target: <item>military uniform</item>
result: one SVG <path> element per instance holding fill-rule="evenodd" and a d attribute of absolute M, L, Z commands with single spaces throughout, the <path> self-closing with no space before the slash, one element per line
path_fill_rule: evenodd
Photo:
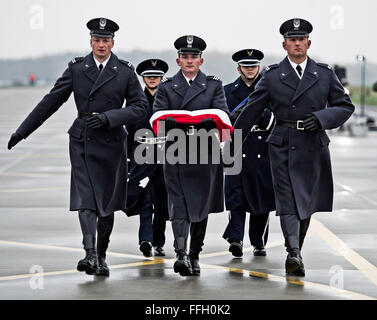
<path fill-rule="evenodd" d="M 155 249 L 155 255 L 164 255 L 163 248 L 165 241 L 165 236 L 166 222 L 169 218 L 168 214 L 167 197 L 167 193 L 163 173 L 163 168 L 162 164 L 153 163 L 137 164 L 134 157 L 135 149 L 140 145 L 141 137 L 135 136 L 137 131 L 144 128 L 151 129 L 149 120 L 153 113 L 154 95 L 151 94 L 146 86 L 144 92 L 149 103 L 146 117 L 142 120 L 134 124 L 127 126 L 128 134 L 128 146 L 130 161 L 130 171 L 128 185 L 127 204 L 126 215 L 132 215 L 139 214 L 140 218 L 139 235 L 139 241 L 140 249 L 146 257 L 151 255 L 152 245 Z M 168 71 L 168 66 L 164 61 L 157 59 L 149 59 L 142 62 L 137 66 L 136 71 L 140 76 L 161 77 Z M 162 148 L 162 144 L 149 144 L 146 148 L 152 148 L 157 159 L 157 149 Z M 146 181 L 146 186 L 140 181 Z"/>
<path fill-rule="evenodd" d="M 16 132 L 25 139 L 65 103 L 73 91 L 78 114 L 68 132 L 69 136 L 69 148 L 71 164 L 71 178 L 70 211 L 79 211 L 80 222 L 83 234 L 83 243 L 86 250 L 92 250 L 95 246 L 95 230 L 98 229 L 98 236 L 97 249 L 104 258 L 108 244 L 114 218 L 114 211 L 126 209 L 127 179 L 127 132 L 123 126 L 138 121 L 146 115 L 147 101 L 133 68 L 129 62 L 119 59 L 113 52 L 102 72 L 97 68 L 92 52 L 85 57 L 76 58 L 69 62 L 68 67 L 57 81 L 52 89 L 33 110 L 18 128 Z M 118 26 L 110 20 L 103 18 L 90 20 L 87 24 L 93 37 L 112 37 Z M 105 117 L 107 125 L 99 128 L 92 128 L 87 125 L 87 120 L 95 120 L 98 115 Z M 122 107 L 126 98 L 126 107 Z"/>
<path fill-rule="evenodd" d="M 242 147 L 242 170 L 240 174 L 236 175 L 227 175 L 225 178 L 225 199 L 226 209 L 230 211 L 229 222 L 223 236 L 232 245 L 233 241 L 241 244 L 238 251 L 238 255 L 242 255 L 242 242 L 244 234 L 244 229 L 246 212 L 250 212 L 249 235 L 251 244 L 264 254 L 264 248 L 267 242 L 268 236 L 268 222 L 269 212 L 275 210 L 275 202 L 271 174 L 270 162 L 267 145 L 265 141 L 272 127 L 273 115 L 270 110 L 266 109 L 262 118 L 257 127 L 250 132 L 244 141 Z M 255 86 L 261 78 L 259 73 L 253 82 L 249 87 L 240 76 L 235 82 L 228 84 L 224 88 L 228 106 L 230 113 L 243 102 L 254 90 Z M 255 52 L 261 52 L 256 50 L 248 49 L 239 51 L 233 56 L 238 65 L 245 66 L 246 61 L 251 66 L 259 65 L 259 62 L 263 56 L 255 56 Z M 231 252 L 237 256 L 232 247 L 230 247 Z"/>
<path fill-rule="evenodd" d="M 307 57 L 307 64 L 301 79 L 293 68 L 287 57 L 278 64 L 267 67 L 264 75 L 249 98 L 249 102 L 235 123 L 235 128 L 242 129 L 243 135 L 247 133 L 266 105 L 270 105 L 276 119 L 276 123 L 267 139 L 271 161 L 272 175 L 276 201 L 276 212 L 281 218 L 281 223 L 288 252 L 294 252 L 294 256 L 288 255 L 286 265 L 287 273 L 291 270 L 290 264 L 294 258 L 297 263 L 292 270 L 304 269 L 299 250 L 302 246 L 309 223 L 310 216 L 317 211 L 332 211 L 333 195 L 333 185 L 330 156 L 328 146 L 330 141 L 325 130 L 335 128 L 342 124 L 350 117 L 354 110 L 354 106 L 332 69 L 326 64 L 318 63 Z M 285 37 L 307 37 L 312 28 L 309 22 L 302 19 L 292 19 L 283 24 L 280 31 Z M 314 118 L 316 124 L 313 129 L 309 124 Z M 301 266 L 297 269 L 296 265 Z"/>
<path fill-rule="evenodd" d="M 186 245 L 189 229 L 191 229 L 190 254 L 197 260 L 203 244 L 207 222 L 208 214 L 214 212 L 222 212 L 224 208 L 223 187 L 223 171 L 222 164 L 212 164 L 211 153 L 209 149 L 208 154 L 208 164 L 180 164 L 169 164 L 167 161 L 164 165 L 164 174 L 168 194 L 169 216 L 172 224 L 175 240 L 174 245 L 180 262 L 186 251 Z M 153 108 L 154 112 L 165 110 L 186 110 L 219 109 L 228 113 L 224 93 L 221 82 L 217 77 L 207 76 L 199 70 L 190 86 L 181 70 L 174 76 L 163 80 L 158 87 Z M 175 46 L 179 53 L 200 54 L 206 46 L 204 40 L 194 36 L 185 36 L 177 39 Z M 165 148 L 168 149 L 173 142 L 167 141 Z M 187 157 L 189 157 L 189 151 L 187 147 Z M 188 147 L 188 135 L 187 140 Z"/>

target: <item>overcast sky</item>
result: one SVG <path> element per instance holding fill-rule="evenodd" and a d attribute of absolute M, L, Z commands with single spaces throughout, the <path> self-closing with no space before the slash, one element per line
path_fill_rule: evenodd
<path fill-rule="evenodd" d="M 186 1 L 174 0 L 86 0 L 82 1 L 74 0 L 1 0 L 0 36 L 2 40 L 0 59 L 33 57 L 70 51 L 89 52 L 89 31 L 86 27 L 86 22 L 94 17 L 107 17 L 117 22 L 120 28 L 115 37 L 115 49 L 128 51 L 135 49 L 157 50 L 168 49 L 174 50 L 173 42 L 181 35 L 192 34 L 202 37 L 207 43 L 207 50 L 216 50 L 230 52 L 249 47 L 260 49 L 267 55 L 285 56 L 281 45 L 282 37 L 279 33 L 280 24 L 288 19 L 296 17 L 307 19 L 313 24 L 314 29 L 310 36 L 313 44 L 308 53 L 322 62 L 335 63 L 352 63 L 356 61 L 355 56 L 360 53 L 366 56 L 368 61 L 377 63 L 377 43 L 375 34 L 377 30 L 377 0 L 310 0 L 287 0 L 283 1 L 273 0 L 190 0 Z"/>

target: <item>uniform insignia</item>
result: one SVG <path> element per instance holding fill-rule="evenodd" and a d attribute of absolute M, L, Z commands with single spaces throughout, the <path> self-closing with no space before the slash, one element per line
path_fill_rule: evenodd
<path fill-rule="evenodd" d="M 88 68 L 90 66 L 86 64 L 85 63 L 85 67 Z"/>
<path fill-rule="evenodd" d="M 332 70 L 332 67 L 330 65 L 323 63 L 317 63 L 317 65 L 327 69 Z"/>
<path fill-rule="evenodd" d="M 151 60 L 152 67 L 153 65 L 155 67 L 157 63 L 157 60 Z"/>
<path fill-rule="evenodd" d="M 270 65 L 265 67 L 265 71 L 269 71 L 273 69 L 278 68 L 278 64 L 272 64 L 274 65 Z"/>
<path fill-rule="evenodd" d="M 167 77 L 165 78 L 164 78 L 160 81 L 163 83 L 173 80 L 172 79 Z"/>
<path fill-rule="evenodd" d="M 248 56 L 252 56 L 253 52 L 253 50 L 249 51 L 248 49 L 247 52 Z"/>
<path fill-rule="evenodd" d="M 281 74 L 284 78 L 285 74 L 285 73 L 281 73 Z"/>
<path fill-rule="evenodd" d="M 235 87 L 238 87 L 239 84 L 235 84 Z"/>
<path fill-rule="evenodd" d="M 133 70 L 133 67 L 131 63 L 127 61 L 120 59 L 119 58 L 119 62 L 123 63 L 124 64 L 129 67 L 129 68 Z"/>
<path fill-rule="evenodd" d="M 300 26 L 300 19 L 294 19 L 293 22 L 294 30 L 298 30 Z"/>
<path fill-rule="evenodd" d="M 116 70 L 117 70 L 117 66 L 114 66 L 113 69 Z"/>
<path fill-rule="evenodd" d="M 202 86 L 205 86 L 207 84 L 203 83 L 202 82 Z"/>
<path fill-rule="evenodd" d="M 106 19 L 104 18 L 100 18 L 99 23 L 100 28 L 102 31 L 105 27 L 107 23 Z"/>
<path fill-rule="evenodd" d="M 207 79 L 212 79 L 218 81 L 220 80 L 219 77 L 212 75 L 214 76 L 207 76 Z"/>
<path fill-rule="evenodd" d="M 188 48 L 192 48 L 193 40 L 193 35 L 188 35 L 187 38 L 187 46 Z"/>
<path fill-rule="evenodd" d="M 69 63 L 69 65 L 71 65 L 84 60 L 84 57 L 75 57 L 77 58 L 73 58 Z"/>

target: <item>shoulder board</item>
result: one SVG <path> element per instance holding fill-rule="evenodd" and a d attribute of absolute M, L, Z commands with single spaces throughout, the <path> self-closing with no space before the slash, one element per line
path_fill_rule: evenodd
<path fill-rule="evenodd" d="M 121 63 L 126 65 L 127 66 L 132 69 L 134 69 L 131 63 L 125 60 L 119 59 L 119 63 L 120 61 Z"/>
<path fill-rule="evenodd" d="M 220 78 L 216 76 L 212 75 L 208 76 L 207 75 L 207 79 L 212 79 L 218 81 L 220 81 Z"/>
<path fill-rule="evenodd" d="M 75 57 L 77 58 L 73 58 L 69 63 L 69 65 L 76 64 L 74 63 L 80 62 L 84 60 L 84 57 Z"/>
<path fill-rule="evenodd" d="M 278 68 L 279 65 L 277 64 L 273 64 L 265 67 L 265 71 L 269 71 L 273 69 Z"/>
<path fill-rule="evenodd" d="M 332 70 L 332 67 L 330 65 L 323 63 L 317 63 L 318 66 L 329 69 L 330 70 Z"/>
<path fill-rule="evenodd" d="M 164 83 L 172 80 L 172 78 L 170 77 L 164 77 L 161 81 L 161 83 Z"/>

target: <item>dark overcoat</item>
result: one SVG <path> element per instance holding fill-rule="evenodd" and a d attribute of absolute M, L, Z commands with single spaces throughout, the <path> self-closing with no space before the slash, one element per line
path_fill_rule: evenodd
<path fill-rule="evenodd" d="M 302 220 L 310 217 L 314 212 L 323 211 L 332 211 L 333 199 L 333 183 L 330 156 L 328 145 L 330 141 L 325 130 L 335 128 L 341 125 L 350 117 L 354 110 L 354 106 L 331 67 L 325 64 L 317 63 L 308 57 L 307 65 L 301 81 L 286 57 L 280 64 L 272 65 L 268 67 L 262 78 L 258 83 L 254 92 L 250 95 L 248 104 L 240 115 L 235 124 L 235 128 L 241 128 L 244 136 L 261 113 L 266 105 L 269 103 L 276 119 L 285 120 L 304 120 L 310 112 L 317 117 L 321 125 L 322 129 L 313 132 L 275 125 L 267 140 L 269 148 L 272 170 L 272 175 L 275 193 L 277 215 L 297 213 Z"/>
<path fill-rule="evenodd" d="M 78 112 L 92 112 L 105 113 L 109 121 L 109 128 L 91 129 L 87 127 L 84 120 L 77 117 L 68 131 L 70 138 L 70 143 L 69 147 L 72 170 L 71 177 L 70 211 L 84 209 L 97 210 L 101 216 L 106 216 L 117 210 L 123 210 L 126 206 L 127 182 L 127 132 L 123 126 L 139 120 L 145 116 L 148 103 L 133 68 L 130 63 L 119 59 L 113 52 L 105 67 L 100 73 L 95 63 L 92 53 L 84 57 L 76 58 L 71 61 L 63 74 L 57 81 L 52 89 L 32 111 L 16 131 L 25 139 L 66 102 L 73 91 L 76 105 Z M 126 107 L 122 106 L 126 98 Z"/>
<path fill-rule="evenodd" d="M 236 175 L 229 175 L 225 176 L 225 202 L 227 210 L 240 210 L 250 212 L 257 214 L 263 214 L 275 210 L 275 200 L 271 174 L 270 161 L 268 151 L 268 146 L 265 141 L 271 130 L 272 129 L 264 130 L 267 128 L 272 128 L 273 115 L 267 108 L 262 119 L 258 124 L 259 129 L 250 132 L 243 142 L 242 149 L 242 170 L 240 174 Z M 255 85 L 261 78 L 260 74 L 253 84 L 249 88 L 240 76 L 235 82 L 224 86 L 227 103 L 230 112 L 254 91 Z"/>
<path fill-rule="evenodd" d="M 139 130 L 145 128 L 152 131 L 149 120 L 153 113 L 154 95 L 153 97 L 145 87 L 144 92 L 147 98 L 149 105 L 147 111 L 147 116 L 142 120 L 136 123 L 127 126 L 128 136 L 128 152 L 130 160 L 127 200 L 127 207 L 125 211 L 128 216 L 136 215 L 141 213 L 145 192 L 150 192 L 152 200 L 154 213 L 159 220 L 169 220 L 168 210 L 167 194 L 163 172 L 163 165 L 155 163 L 147 164 L 137 164 L 134 157 L 135 149 L 141 144 L 137 141 L 135 141 L 135 133 Z M 157 145 L 149 145 L 145 148 L 153 148 L 155 156 L 154 158 L 157 162 L 157 149 L 162 147 L 160 143 Z M 140 182 L 148 177 L 149 181 L 146 187 L 140 184 Z"/>
<path fill-rule="evenodd" d="M 164 171 L 165 181 L 168 193 L 169 216 L 170 220 L 177 219 L 187 219 L 191 222 L 198 222 L 207 218 L 209 213 L 224 211 L 223 174 L 223 169 L 222 164 L 217 164 L 211 163 L 211 154 L 208 157 L 208 164 L 169 164 L 167 161 L 164 165 Z M 217 77 L 211 76 L 207 76 L 199 70 L 199 72 L 191 85 L 188 84 L 180 70 L 176 75 L 171 78 L 166 78 L 159 84 L 153 108 L 154 112 L 165 110 L 184 110 L 219 109 L 229 114 L 221 81 Z M 167 142 L 165 147 L 168 149 L 170 144 Z"/>

